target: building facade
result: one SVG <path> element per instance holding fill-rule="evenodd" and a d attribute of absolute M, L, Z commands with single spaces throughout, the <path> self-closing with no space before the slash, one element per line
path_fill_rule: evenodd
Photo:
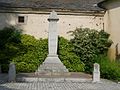
<path fill-rule="evenodd" d="M 74 1 L 74 0 L 67 1 L 67 0 L 30 0 L 32 1 L 26 0 L 27 1 L 23 0 L 1 0 L 0 3 L 0 8 L 1 6 L 0 13 L 0 29 L 1 29 L 7 26 L 12 25 L 19 28 L 23 29 L 23 33 L 32 35 L 36 37 L 37 38 L 47 38 L 48 30 L 48 23 L 47 18 L 48 18 L 51 11 L 54 10 L 58 13 L 59 21 L 58 23 L 59 35 L 69 39 L 71 38 L 69 34 L 67 32 L 74 30 L 81 27 L 84 28 L 89 28 L 98 30 L 102 30 L 104 27 L 103 18 L 104 14 L 104 10 L 98 7 L 97 4 L 98 2 L 99 4 L 100 0 L 78 0 Z"/>
<path fill-rule="evenodd" d="M 115 60 L 116 59 L 120 59 L 120 34 L 119 36 L 120 32 L 120 0 L 106 0 L 102 2 L 101 1 L 100 6 L 106 10 L 104 17 L 104 30 L 110 34 L 110 38 L 113 42 L 113 43 L 110 49 L 109 48 L 109 53 L 108 53 L 110 57 L 110 58 Z"/>
<path fill-rule="evenodd" d="M 103 29 L 111 35 L 110 38 L 113 42 L 113 43 L 109 51 L 109 55 L 111 59 L 116 59 L 120 58 L 120 44 L 119 46 L 120 39 L 119 35 L 120 31 L 119 29 L 120 23 L 120 0 L 0 0 L 0 29 L 4 28 L 4 27 L 12 25 L 19 28 L 23 29 L 23 33 L 32 35 L 36 37 L 37 38 L 47 38 L 48 36 L 48 22 L 47 20 L 51 11 L 54 10 L 58 13 L 59 20 L 58 25 L 58 30 L 59 30 L 58 34 L 68 39 L 71 39 L 70 34 L 66 33 L 68 32 L 76 29 L 81 27 L 84 28 L 89 28 L 99 30 L 103 30 Z"/>

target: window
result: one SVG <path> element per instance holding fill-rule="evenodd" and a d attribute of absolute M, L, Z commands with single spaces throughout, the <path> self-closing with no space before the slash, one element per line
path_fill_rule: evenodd
<path fill-rule="evenodd" d="M 25 23 L 25 17 L 23 16 L 18 16 L 18 23 Z"/>
<path fill-rule="evenodd" d="M 16 23 L 20 25 L 24 25 L 27 24 L 27 18 L 29 18 L 25 15 L 18 15 L 16 19 Z"/>

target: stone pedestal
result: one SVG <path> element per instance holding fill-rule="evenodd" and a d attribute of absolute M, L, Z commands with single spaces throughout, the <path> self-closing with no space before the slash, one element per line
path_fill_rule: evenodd
<path fill-rule="evenodd" d="M 37 74 L 43 73 L 50 74 L 61 73 L 68 72 L 68 71 L 61 61 L 60 60 L 57 54 L 58 43 L 58 39 L 57 24 L 58 19 L 59 20 L 57 16 L 57 13 L 54 11 L 52 11 L 48 19 L 49 23 L 49 28 L 48 33 L 49 31 L 48 40 L 48 46 L 49 52 L 48 50 L 49 53 L 47 57 L 43 63 L 39 68 L 37 72 Z"/>
<path fill-rule="evenodd" d="M 10 63 L 9 68 L 8 76 L 8 80 L 9 82 L 13 82 L 16 81 L 16 68 L 14 63 Z"/>
<path fill-rule="evenodd" d="M 94 65 L 93 78 L 93 82 L 100 82 L 100 68 L 99 64 L 95 63 Z"/>

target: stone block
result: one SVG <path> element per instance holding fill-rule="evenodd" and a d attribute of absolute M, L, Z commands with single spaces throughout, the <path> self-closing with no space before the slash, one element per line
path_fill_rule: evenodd
<path fill-rule="evenodd" d="M 13 82 L 16 81 L 16 68 L 14 63 L 10 63 L 9 66 L 8 76 L 8 80 L 9 82 Z"/>
<path fill-rule="evenodd" d="M 100 82 L 100 65 L 97 63 L 94 64 L 94 65 L 93 78 L 93 82 Z"/>

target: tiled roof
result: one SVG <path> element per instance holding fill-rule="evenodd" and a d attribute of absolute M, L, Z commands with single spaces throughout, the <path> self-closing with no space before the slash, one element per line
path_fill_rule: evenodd
<path fill-rule="evenodd" d="M 98 4 L 98 6 L 104 9 L 108 9 L 106 7 L 107 4 L 114 3 L 115 2 L 120 3 L 120 0 L 104 0 Z M 116 6 L 111 6 L 114 7 L 119 7 L 119 5 L 114 5 Z"/>
<path fill-rule="evenodd" d="M 41 9 L 55 9 L 53 8 L 58 9 L 72 10 L 76 10 L 89 11 L 97 11 L 104 10 L 100 8 L 96 5 L 100 2 L 104 0 L 0 0 L 0 8 L 10 8 L 8 9 L 13 8 L 26 8 Z"/>

